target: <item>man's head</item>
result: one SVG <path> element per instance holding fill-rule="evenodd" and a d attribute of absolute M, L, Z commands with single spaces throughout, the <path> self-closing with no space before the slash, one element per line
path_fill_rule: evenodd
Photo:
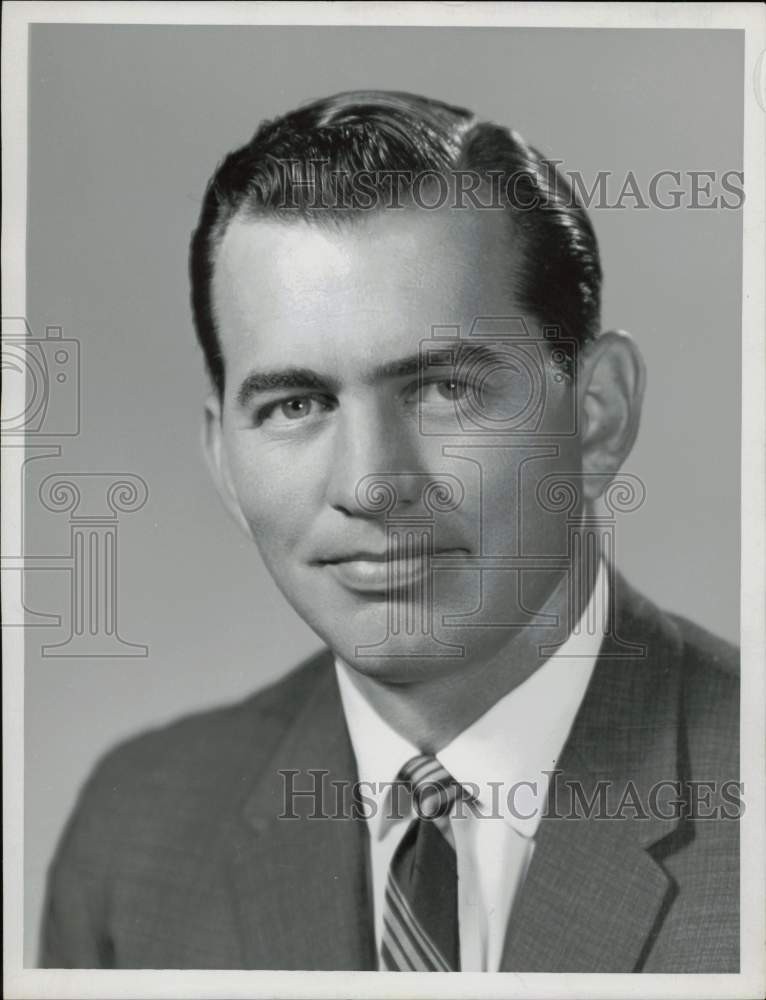
<path fill-rule="evenodd" d="M 262 125 L 248 143 L 227 156 L 210 179 L 191 249 L 192 306 L 196 328 L 215 387 L 222 393 L 227 375 L 211 295 L 211 280 L 221 239 L 233 218 L 309 221 L 318 226 L 351 226 L 389 208 L 398 213 L 421 206 L 458 205 L 465 210 L 476 205 L 480 211 L 502 211 L 520 251 L 515 268 L 506 270 L 518 303 L 528 312 L 561 329 L 565 336 L 583 344 L 599 333 L 601 270 L 596 239 L 589 219 L 556 167 L 513 131 L 478 119 L 468 111 L 414 95 L 386 92 L 351 92 L 324 99 Z"/>
<path fill-rule="evenodd" d="M 399 681 L 488 659 L 543 607 L 563 573 L 560 563 L 569 543 L 567 517 L 544 503 L 544 488 L 555 478 L 590 473 L 584 498 L 595 497 L 632 446 L 642 385 L 641 365 L 632 346 L 617 334 L 598 338 L 601 269 L 591 223 L 553 167 L 516 135 L 446 105 L 398 93 L 341 94 L 262 126 L 249 144 L 226 158 L 209 184 L 191 255 L 194 318 L 214 386 L 207 404 L 206 443 L 211 466 L 226 505 L 257 544 L 274 578 L 294 607 L 338 653 L 361 670 Z M 483 569 L 477 559 L 487 556 L 531 557 L 532 570 Z M 434 638 L 466 655 L 445 659 L 435 654 Z M 391 628 L 405 636 L 391 646 Z"/>

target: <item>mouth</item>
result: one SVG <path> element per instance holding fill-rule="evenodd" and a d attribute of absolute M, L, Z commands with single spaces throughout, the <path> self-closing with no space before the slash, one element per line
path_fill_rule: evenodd
<path fill-rule="evenodd" d="M 398 593 L 411 594 L 411 588 L 430 574 L 430 560 L 417 554 L 409 553 L 405 554 L 362 552 L 357 552 L 341 558 L 321 560 L 317 564 L 327 569 L 345 588 L 362 593 L 394 596 Z M 467 555 L 469 550 L 463 548 L 444 548 L 436 551 L 434 555 Z"/>

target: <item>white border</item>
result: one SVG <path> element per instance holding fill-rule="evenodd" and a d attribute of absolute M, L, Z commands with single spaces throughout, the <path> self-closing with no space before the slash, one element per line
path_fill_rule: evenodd
<path fill-rule="evenodd" d="M 246 0 L 199 0 L 157 0 L 146 2 L 127 0 L 49 0 L 8 0 L 4 5 L 4 18 L 10 29 L 38 22 L 53 23 L 196 24 L 289 25 L 334 24 L 339 25 L 577 27 L 607 28 L 730 28 L 762 33 L 764 16 L 755 3 L 739 2 L 721 3 L 679 2 L 648 3 L 628 2 L 585 2 L 574 4 L 566 2 L 412 2 L 369 0 L 358 2 L 339 0 L 331 4 L 293 0 L 278 2 L 250 2 Z"/>
<path fill-rule="evenodd" d="M 27 36 L 29 23 L 284 24 L 407 25 L 657 28 L 728 28 L 745 30 L 745 172 L 742 373 L 742 771 L 747 809 L 742 821 L 742 974 L 721 976 L 494 974 L 452 976 L 368 973 L 322 973 L 183 971 L 58 971 L 23 969 L 23 629 L 8 629 L 3 636 L 4 767 L 5 995 L 10 998 L 263 997 L 587 997 L 761 997 L 766 995 L 764 801 L 766 770 L 764 755 L 764 581 L 766 574 L 764 535 L 765 488 L 764 401 L 766 396 L 764 171 L 766 100 L 766 13 L 760 4 L 664 3 L 517 3 L 243 3 L 7 2 L 3 5 L 2 62 L 3 185 L 2 274 L 3 314 L 25 316 L 27 108 Z M 20 551 L 20 496 L 4 489 L 3 550 Z M 21 610 L 20 585 L 11 579 L 2 596 L 5 614 Z M 5 403 L 19 413 L 16 399 Z"/>

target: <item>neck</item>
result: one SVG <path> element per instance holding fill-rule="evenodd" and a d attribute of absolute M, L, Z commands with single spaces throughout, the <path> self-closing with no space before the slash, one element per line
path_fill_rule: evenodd
<path fill-rule="evenodd" d="M 541 646 L 557 645 L 566 641 L 574 624 L 584 612 L 593 592 L 598 570 L 598 562 L 579 577 L 587 583 L 581 588 L 581 598 L 572 615 L 569 609 L 569 582 L 567 573 L 560 578 L 539 610 L 547 615 L 556 615 L 559 627 L 532 625 L 516 629 L 501 646 L 483 661 L 463 662 L 452 672 L 405 683 L 393 683 L 349 669 L 351 680 L 381 717 L 393 728 L 423 752 L 436 753 L 479 718 L 504 696 L 526 680 L 547 661 L 540 653 Z"/>

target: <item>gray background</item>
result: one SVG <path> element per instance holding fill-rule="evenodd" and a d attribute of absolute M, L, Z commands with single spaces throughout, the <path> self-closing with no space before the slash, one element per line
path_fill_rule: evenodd
<path fill-rule="evenodd" d="M 319 644 L 272 585 L 254 550 L 225 518 L 202 465 L 198 441 L 204 379 L 189 316 L 185 257 L 205 181 L 224 152 L 248 139 L 258 123 L 312 97 L 361 86 L 406 89 L 461 104 L 519 130 L 530 141 L 591 180 L 603 169 L 622 179 L 629 169 L 645 184 L 659 169 L 735 171 L 742 163 L 742 34 L 736 31 L 376 28 L 211 28 L 36 25 L 31 29 L 28 236 L 28 319 L 37 336 L 53 324 L 81 342 L 81 434 L 64 442 L 62 458 L 30 462 L 26 483 L 26 552 L 46 555 L 68 551 L 67 517 L 43 510 L 36 498 L 39 481 L 54 471 L 130 472 L 144 477 L 151 493 L 145 508 L 120 520 L 119 627 L 124 639 L 149 645 L 147 659 L 51 659 L 40 656 L 40 645 L 67 637 L 68 574 L 37 572 L 27 588 L 28 605 L 64 616 L 62 629 L 28 629 L 26 678 L 25 951 L 27 964 L 34 964 L 45 868 L 78 787 L 97 757 L 118 739 L 193 709 L 233 700 L 278 676 Z M 647 502 L 619 523 L 618 560 L 627 577 L 659 603 L 735 641 L 739 627 L 739 495 L 741 214 L 733 211 L 593 210 L 605 269 L 604 325 L 630 329 L 643 349 L 649 372 L 645 417 L 629 470 L 647 483 Z"/>

